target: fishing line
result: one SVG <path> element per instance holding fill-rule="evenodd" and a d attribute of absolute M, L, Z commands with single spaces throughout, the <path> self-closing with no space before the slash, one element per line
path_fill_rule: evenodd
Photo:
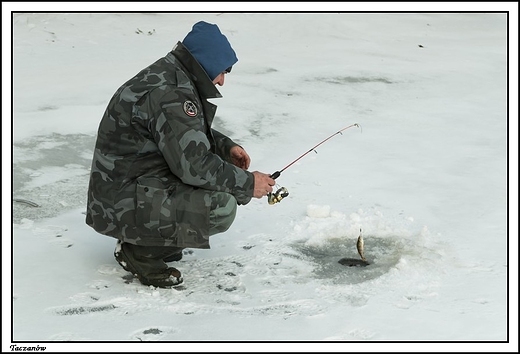
<path fill-rule="evenodd" d="M 314 146 L 306 152 L 291 162 L 283 168 L 281 170 L 277 171 L 270 175 L 271 178 L 275 179 L 279 177 L 283 171 L 284 171 L 302 158 L 308 154 L 313 151 L 317 153 L 315 149 L 333 137 L 337 135 L 350 128 L 355 127 L 361 128 L 359 124 L 355 123 L 344 128 L 336 132 L 320 142 Z M 281 201 L 281 200 L 289 195 L 288 190 L 284 187 L 280 187 L 276 192 L 268 194 L 268 204 L 275 204 Z"/>

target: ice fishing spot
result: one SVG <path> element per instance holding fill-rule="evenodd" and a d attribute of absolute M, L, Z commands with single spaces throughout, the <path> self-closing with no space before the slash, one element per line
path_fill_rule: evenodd
<path fill-rule="evenodd" d="M 405 219 L 400 222 L 393 220 L 386 220 L 381 213 L 376 210 L 374 214 L 367 214 L 361 210 L 348 216 L 335 211 L 331 211 L 329 206 L 309 205 L 307 209 L 307 218 L 294 227 L 292 249 L 301 254 L 301 258 L 310 263 L 312 267 L 312 277 L 323 280 L 327 284 L 357 284 L 375 281 L 384 281 L 395 276 L 406 276 L 408 281 L 412 282 L 426 279 L 420 277 L 421 268 L 429 268 L 441 269 L 443 265 L 442 251 L 437 249 L 439 245 L 435 245 L 435 253 L 430 247 L 431 240 L 428 231 L 425 227 L 417 233 L 407 229 L 405 225 L 410 225 L 410 219 Z M 432 279 L 431 283 L 433 288 L 436 281 Z"/>
<path fill-rule="evenodd" d="M 320 245 L 316 245 L 301 243 L 297 243 L 293 246 L 314 264 L 314 274 L 315 278 L 332 280 L 334 284 L 354 284 L 363 282 L 380 277 L 386 273 L 399 262 L 398 240 L 385 238 L 375 237 L 368 235 L 365 247 L 371 251 L 367 255 L 367 260 L 363 261 L 356 252 L 356 240 L 347 238 L 345 239 L 332 239 L 325 241 Z"/>

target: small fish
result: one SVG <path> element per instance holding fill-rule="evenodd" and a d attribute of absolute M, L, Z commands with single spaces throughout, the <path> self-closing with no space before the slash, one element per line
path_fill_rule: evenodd
<path fill-rule="evenodd" d="M 360 230 L 360 234 L 358 237 L 356 246 L 361 259 L 347 258 L 342 258 L 337 262 L 345 266 L 354 267 L 364 267 L 370 264 L 366 259 L 364 256 L 364 243 L 363 238 L 361 234 L 361 228 Z"/>
<path fill-rule="evenodd" d="M 360 234 L 358 237 L 356 247 L 357 245 L 357 250 L 362 260 L 366 262 L 366 259 L 364 255 L 364 242 L 363 238 L 361 234 L 361 228 L 360 230 Z"/>

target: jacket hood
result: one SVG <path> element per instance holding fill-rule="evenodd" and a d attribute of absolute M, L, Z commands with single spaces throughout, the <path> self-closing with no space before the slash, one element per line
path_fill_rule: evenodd
<path fill-rule="evenodd" d="M 235 53 L 226 37 L 220 31 L 217 25 L 202 21 L 195 23 L 192 29 L 187 35 L 182 42 L 183 44 L 203 68 L 211 80 L 214 80 L 218 75 L 234 65 L 238 60 Z"/>

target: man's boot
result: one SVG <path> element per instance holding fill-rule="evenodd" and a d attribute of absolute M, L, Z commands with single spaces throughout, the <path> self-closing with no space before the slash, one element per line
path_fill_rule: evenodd
<path fill-rule="evenodd" d="M 114 253 L 116 260 L 125 270 L 130 272 L 136 276 L 143 285 L 150 285 L 163 288 L 169 288 L 182 283 L 183 279 L 180 271 L 175 268 L 167 266 L 163 259 L 165 247 L 154 247 L 138 246 L 128 243 L 124 243 L 118 240 Z"/>

